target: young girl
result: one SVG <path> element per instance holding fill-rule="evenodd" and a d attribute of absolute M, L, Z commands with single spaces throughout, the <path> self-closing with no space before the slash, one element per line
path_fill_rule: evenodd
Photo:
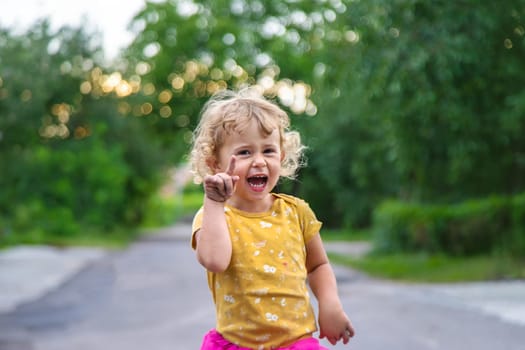
<path fill-rule="evenodd" d="M 300 164 L 303 149 L 298 132 L 289 131 L 289 119 L 286 113 L 274 104 L 259 96 L 251 95 L 247 90 L 240 93 L 225 91 L 213 97 L 204 107 L 199 125 L 195 131 L 191 160 L 196 182 L 203 182 L 205 195 L 203 205 L 194 218 L 192 242 L 198 260 L 207 270 L 208 283 L 216 308 L 216 328 L 205 335 L 201 350 L 225 349 L 232 350 L 267 349 L 327 350 L 312 335 L 317 329 L 314 311 L 310 303 L 306 281 L 319 302 L 318 319 L 321 338 L 326 337 L 332 345 L 341 340 L 345 345 L 354 334 L 352 324 L 343 309 L 338 295 L 335 278 L 319 234 L 321 225 L 306 202 L 296 197 L 271 192 L 281 176 L 293 177 Z"/>

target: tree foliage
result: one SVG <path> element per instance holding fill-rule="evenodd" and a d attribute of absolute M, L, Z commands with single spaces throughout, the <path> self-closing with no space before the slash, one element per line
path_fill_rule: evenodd
<path fill-rule="evenodd" d="M 288 186 L 307 199 L 327 225 L 368 226 L 373 209 L 386 198 L 397 198 L 404 201 L 448 204 L 495 194 L 515 194 L 525 190 L 525 65 L 525 0 L 504 0 L 496 3 L 473 1 L 376 0 L 362 1 L 340 0 L 291 1 L 263 0 L 183 0 L 146 3 L 129 26 L 137 35 L 111 74 L 97 63 L 99 51 L 82 31 L 69 29 L 54 34 L 43 24 L 20 37 L 3 30 L 0 39 L 0 161 L 17 166 L 3 167 L 0 184 L 8 189 L 0 194 L 1 216 L 5 218 L 40 210 L 41 205 L 28 205 L 34 196 L 62 205 L 59 211 L 74 222 L 88 201 L 90 206 L 99 207 L 116 220 L 140 220 L 141 202 L 155 186 L 154 176 L 165 164 L 183 162 L 199 112 L 206 99 L 219 89 L 255 86 L 290 112 L 293 126 L 301 131 L 309 150 L 308 167 L 302 170 L 299 181 Z M 74 203 L 57 195 L 80 189 L 77 185 L 66 184 L 51 175 L 56 171 L 65 178 L 89 173 L 87 166 L 71 155 L 85 153 L 91 162 L 113 174 L 92 181 L 110 187 L 123 182 L 109 199 L 88 190 Z M 20 200 L 19 193 L 30 193 L 34 183 L 43 180 L 55 188 Z M 36 164 L 55 164 L 44 171 L 36 168 Z M 4 203 L 24 203 L 12 210 Z M 131 205 L 127 210 L 117 204 L 125 201 Z M 91 203 L 85 198 L 99 198 Z M 103 148 L 112 150 L 101 155 Z"/>
<path fill-rule="evenodd" d="M 307 89 L 308 108 L 294 108 L 293 103 L 283 98 L 283 89 L 266 89 L 267 95 L 274 97 L 292 112 L 293 121 L 311 147 L 309 155 L 310 168 L 304 170 L 297 190 L 311 201 L 314 208 L 335 225 L 368 225 L 372 209 L 386 197 L 397 197 L 405 200 L 451 202 L 498 193 L 516 193 L 524 189 L 523 98 L 524 1 L 505 1 L 497 4 L 472 1 L 455 2 L 411 0 L 385 1 L 252 1 L 223 0 L 150 3 L 135 17 L 134 26 L 139 29 L 135 42 L 131 45 L 128 58 L 132 68 L 139 62 L 146 62 L 150 69 L 143 79 L 155 85 L 159 92 L 168 89 L 175 96 L 168 104 L 177 118 L 153 118 L 159 130 L 170 131 L 165 138 L 167 145 L 172 144 L 173 135 L 185 135 L 187 141 L 203 101 L 218 88 L 249 85 L 278 86 L 278 81 L 303 82 Z M 184 83 L 181 89 L 173 89 L 174 79 Z M 151 100 L 161 109 L 153 94 Z M 185 151 L 177 147 L 178 157 Z M 181 114 L 185 123 L 181 129 Z"/>
<path fill-rule="evenodd" d="M 144 86 L 151 86 L 150 92 L 141 97 L 149 102 L 153 108 L 147 118 L 164 141 L 166 147 L 172 149 L 175 158 L 180 158 L 187 150 L 187 144 L 195 127 L 200 109 L 207 98 L 219 89 L 228 87 L 237 89 L 258 84 L 266 95 L 279 101 L 295 115 L 314 113 L 314 107 L 309 99 L 310 87 L 300 82 L 308 80 L 314 70 L 315 60 L 310 54 L 323 46 L 322 36 L 326 19 L 323 10 L 334 14 L 328 18 L 336 18 L 333 6 L 323 1 L 239 1 L 223 0 L 215 1 L 205 0 L 156 3 L 150 3 L 135 17 L 131 27 L 139 28 L 136 38 L 127 51 L 128 76 L 142 70 L 141 81 Z M 187 143 L 173 142 L 177 139 Z M 301 100 L 297 99 L 296 94 L 301 95 Z"/>
<path fill-rule="evenodd" d="M 101 53 L 95 39 L 81 29 L 65 27 L 53 33 L 47 21 L 37 23 L 24 34 L 14 34 L 4 28 L 0 33 L 0 153 L 0 241 L 10 241 L 12 235 L 27 236 L 28 241 L 39 238 L 42 234 L 69 235 L 79 233 L 88 228 L 107 228 L 139 221 L 144 201 L 155 188 L 158 175 L 154 145 L 134 120 L 125 120 L 118 112 L 118 100 L 102 91 L 99 82 L 107 76 L 100 67 Z"/>
<path fill-rule="evenodd" d="M 468 1 L 453 2 L 401 1 L 348 2 L 348 11 L 339 18 L 338 26 L 358 39 L 353 45 L 341 45 L 333 56 L 337 61 L 329 69 L 314 98 L 323 117 L 330 116 L 319 137 L 317 149 L 330 143 L 332 150 L 315 159 L 317 166 L 325 170 L 318 172 L 349 223 L 368 223 L 370 210 L 382 199 L 389 196 L 414 201 L 449 203 L 472 197 L 481 197 L 497 193 L 516 193 L 523 190 L 525 145 L 521 136 L 525 130 L 523 55 L 525 1 L 491 3 Z"/>

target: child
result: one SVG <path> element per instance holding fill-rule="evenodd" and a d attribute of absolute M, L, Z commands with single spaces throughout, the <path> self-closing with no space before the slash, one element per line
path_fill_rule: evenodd
<path fill-rule="evenodd" d="M 344 311 L 338 295 L 335 278 L 319 234 L 321 225 L 306 202 L 293 196 L 271 192 L 281 176 L 293 177 L 300 164 L 303 149 L 298 132 L 289 130 L 289 119 L 286 113 L 274 104 L 245 90 L 239 93 L 224 91 L 213 97 L 204 107 L 199 125 L 195 131 L 191 159 L 196 181 L 203 182 L 205 195 L 203 205 L 193 220 L 192 246 L 196 251 L 197 259 L 207 270 L 208 282 L 216 308 L 216 328 L 205 336 L 201 350 L 226 349 L 231 350 L 268 349 L 327 350 L 311 335 L 317 330 L 315 316 L 310 303 L 306 280 L 317 299 L 319 307 L 318 318 L 321 338 L 326 337 L 333 346 L 341 339 L 345 345 L 354 334 L 353 326 Z"/>

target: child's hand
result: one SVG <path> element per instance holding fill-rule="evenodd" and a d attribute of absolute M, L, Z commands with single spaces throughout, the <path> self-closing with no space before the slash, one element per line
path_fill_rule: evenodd
<path fill-rule="evenodd" d="M 348 317 L 344 311 L 340 306 L 328 306 L 319 309 L 320 338 L 325 338 L 334 346 L 338 341 L 342 340 L 344 344 L 347 344 L 350 338 L 354 336 L 354 329 Z"/>
<path fill-rule="evenodd" d="M 207 175 L 204 179 L 204 187 L 205 195 L 210 199 L 217 202 L 224 202 L 232 196 L 235 189 L 235 185 L 239 178 L 239 176 L 233 174 L 235 167 L 235 163 L 236 159 L 235 156 L 232 156 L 225 172 L 219 173 L 212 175 Z"/>

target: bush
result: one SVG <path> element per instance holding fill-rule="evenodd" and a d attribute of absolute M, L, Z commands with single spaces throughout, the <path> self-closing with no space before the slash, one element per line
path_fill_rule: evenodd
<path fill-rule="evenodd" d="M 511 233 L 512 237 L 512 243 L 508 250 L 515 255 L 521 256 L 525 255 L 525 193 L 512 197 L 512 208 L 511 215 L 512 229 Z"/>
<path fill-rule="evenodd" d="M 373 231 L 376 250 L 380 252 L 423 251 L 432 253 L 440 252 L 452 255 L 472 255 L 492 252 L 497 249 L 503 250 L 515 255 L 525 255 L 525 194 L 512 197 L 495 196 L 479 200 L 472 200 L 452 205 L 428 205 L 395 201 L 386 201 L 375 210 L 373 220 Z"/>
<path fill-rule="evenodd" d="M 145 204 L 158 185 L 156 175 L 142 172 L 134 159 L 147 157 L 125 157 L 132 152 L 122 142 L 106 143 L 99 139 L 90 138 L 82 140 L 70 140 L 52 144 L 42 144 L 25 152 L 16 165 L 0 179 L 0 184 L 4 190 L 0 196 L 0 245 L 22 242 L 44 242 L 46 237 L 68 237 L 81 235 L 92 229 L 110 232 L 122 226 L 134 226 L 141 221 Z M 151 171 L 159 172 L 150 155 Z"/>
<path fill-rule="evenodd" d="M 16 234 L 25 234 L 39 230 L 50 234 L 67 235 L 78 233 L 82 225 L 105 227 L 120 222 L 126 201 L 124 185 L 129 173 L 128 167 L 123 163 L 120 151 L 116 148 L 109 150 L 98 144 L 83 146 L 79 149 L 55 148 L 43 146 L 37 148 L 23 160 L 25 172 L 11 183 L 13 188 L 5 190 L 8 193 L 14 191 L 11 210 L 6 206 L 5 210 L 8 214 L 10 226 Z"/>

